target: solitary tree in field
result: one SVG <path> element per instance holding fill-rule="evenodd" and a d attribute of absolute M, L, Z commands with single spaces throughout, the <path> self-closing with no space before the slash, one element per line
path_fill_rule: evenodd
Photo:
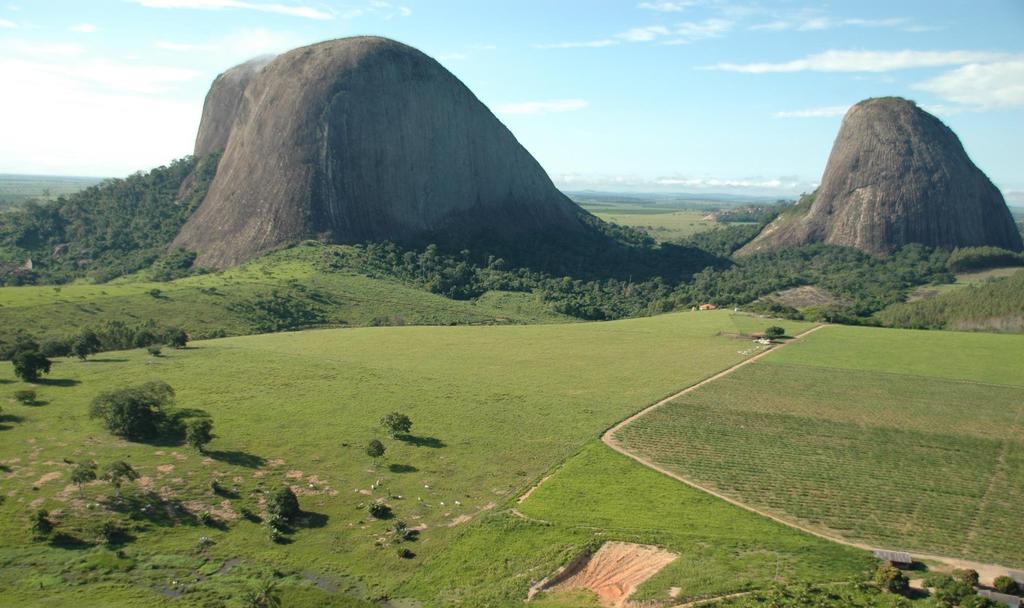
<path fill-rule="evenodd" d="M 213 425 L 212 420 L 208 418 L 200 418 L 189 420 L 186 426 L 186 442 L 202 454 L 204 450 L 205 445 L 209 443 L 215 436 L 212 431 Z"/>
<path fill-rule="evenodd" d="M 116 498 L 121 499 L 121 486 L 126 481 L 133 481 L 139 478 L 139 475 L 135 469 L 125 461 L 115 461 L 106 467 L 101 478 L 107 481 L 114 487 Z"/>
<path fill-rule="evenodd" d="M 409 433 L 411 429 L 412 423 L 411 419 L 406 415 L 397 412 L 393 412 L 381 418 L 380 423 L 388 432 L 393 439 L 400 435 Z"/>
<path fill-rule="evenodd" d="M 49 517 L 49 512 L 44 509 L 38 509 L 32 516 L 30 522 L 30 527 L 36 539 L 43 539 L 49 536 L 53 529 L 53 524 Z"/>
<path fill-rule="evenodd" d="M 48 374 L 51 369 L 51 363 L 49 359 L 37 350 L 26 350 L 15 353 L 11 359 L 13 366 L 15 375 L 25 382 L 36 382 L 44 374 Z"/>
<path fill-rule="evenodd" d="M 268 512 L 286 521 L 290 521 L 301 514 L 299 502 L 297 497 L 290 487 L 284 486 L 269 497 L 267 505 Z"/>
<path fill-rule="evenodd" d="M 187 345 L 188 339 L 188 334 L 181 328 L 174 327 L 167 330 L 165 334 L 165 341 L 166 345 L 176 348 L 183 348 Z"/>
<path fill-rule="evenodd" d="M 96 479 L 97 480 L 96 465 L 93 461 L 88 463 L 79 463 L 73 471 L 71 477 L 71 482 L 78 486 L 80 496 L 82 493 L 83 485 Z"/>
<path fill-rule="evenodd" d="M 385 446 L 378 440 L 375 439 L 370 441 L 366 449 L 367 455 L 374 459 L 375 466 L 385 454 Z"/>
<path fill-rule="evenodd" d="M 771 326 L 766 328 L 764 332 L 765 337 L 772 339 L 777 339 L 782 337 L 786 334 L 784 328 L 777 326 Z"/>

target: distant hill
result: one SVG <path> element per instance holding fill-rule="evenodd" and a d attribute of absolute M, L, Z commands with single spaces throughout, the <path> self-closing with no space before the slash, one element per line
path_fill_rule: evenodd
<path fill-rule="evenodd" d="M 290 51 L 264 65 L 248 63 L 218 76 L 208 96 L 196 146 L 201 154 L 224 141 L 224 154 L 207 196 L 176 237 L 173 245 L 195 251 L 200 266 L 224 268 L 309 237 L 339 243 L 389 240 L 408 243 L 436 242 L 456 247 L 501 242 L 518 249 L 595 237 L 586 213 L 558 191 L 540 165 L 472 92 L 434 59 L 409 46 L 381 37 L 353 37 L 324 42 Z"/>
<path fill-rule="evenodd" d="M 873 254 L 888 254 L 910 243 L 949 249 L 960 247 L 993 246 L 1020 252 L 1024 247 L 1021 237 L 1000 192 L 968 157 L 956 135 L 938 119 L 906 99 L 889 97 L 865 100 L 853 106 L 846 115 L 836 139 L 821 184 L 812 203 L 781 216 L 739 252 L 747 254 L 816 242 L 854 247 Z"/>

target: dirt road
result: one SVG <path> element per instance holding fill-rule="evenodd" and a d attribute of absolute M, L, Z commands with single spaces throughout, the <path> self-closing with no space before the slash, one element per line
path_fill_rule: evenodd
<path fill-rule="evenodd" d="M 853 541 L 812 529 L 749 505 L 697 483 L 631 452 L 621 446 L 614 436 L 622 428 L 650 412 L 678 398 L 726 376 L 790 344 L 798 341 L 809 334 L 827 327 L 827 325 L 818 325 L 796 336 L 792 339 L 747 359 L 723 371 L 697 383 L 652 405 L 625 419 L 609 429 L 602 435 L 601 440 L 612 449 L 652 469 L 692 487 L 736 506 L 770 519 L 789 527 L 835 543 L 870 551 L 874 551 L 882 548 Z M 1008 568 L 995 564 L 987 564 L 951 557 L 912 552 L 915 559 L 941 562 L 953 568 L 974 569 L 979 573 L 980 581 L 984 584 L 991 584 L 994 578 L 1007 573 Z"/>

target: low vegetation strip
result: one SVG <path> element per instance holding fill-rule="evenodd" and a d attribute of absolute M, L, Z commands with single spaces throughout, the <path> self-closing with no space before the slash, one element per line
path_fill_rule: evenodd
<path fill-rule="evenodd" d="M 827 534 L 874 545 L 1019 566 L 1020 505 L 1024 498 L 1024 443 L 1021 438 L 1024 403 L 1020 357 L 1013 358 L 1015 344 L 1002 335 L 940 334 L 835 327 L 652 411 L 615 433 L 615 439 L 636 456 L 759 510 Z M 913 356 L 929 353 L 924 361 Z"/>

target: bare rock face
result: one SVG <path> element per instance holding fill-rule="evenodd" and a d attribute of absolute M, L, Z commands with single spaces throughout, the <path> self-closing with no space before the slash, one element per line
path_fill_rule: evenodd
<path fill-rule="evenodd" d="M 313 237 L 339 243 L 389 239 L 399 241 L 445 235 L 461 238 L 477 233 L 513 239 L 584 230 L 577 207 L 556 189 L 544 171 L 514 137 L 462 83 L 433 59 L 410 47 L 383 38 L 357 37 L 319 43 L 282 54 L 253 75 L 244 89 L 216 175 L 205 199 L 172 244 L 199 252 L 197 264 L 213 268 L 234 265 L 291 242 Z M 204 108 L 203 150 L 214 149 L 224 127 L 207 122 Z M 225 87 L 218 107 L 228 109 L 231 88 Z M 231 113 L 217 109 L 210 113 L 226 117 Z"/>
<path fill-rule="evenodd" d="M 833 147 L 817 196 L 805 213 L 786 213 L 737 253 L 746 254 L 815 242 L 854 247 L 875 254 L 889 253 L 911 243 L 946 248 L 989 245 L 1020 251 L 1023 243 L 1001 193 L 970 160 L 956 135 L 941 121 L 904 98 L 871 98 L 855 105 L 847 112 Z"/>
<path fill-rule="evenodd" d="M 206 97 L 194 151 L 195 157 L 201 157 L 214 152 L 220 152 L 225 149 L 230 133 L 242 101 L 245 89 L 253 78 L 272 60 L 273 56 L 256 58 L 225 71 L 215 79 Z"/>

